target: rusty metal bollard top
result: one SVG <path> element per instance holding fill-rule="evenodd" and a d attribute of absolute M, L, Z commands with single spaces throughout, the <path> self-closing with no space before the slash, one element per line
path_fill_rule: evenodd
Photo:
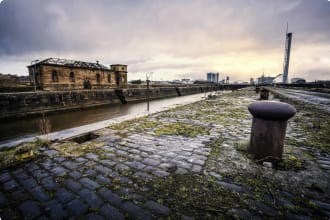
<path fill-rule="evenodd" d="M 255 117 L 257 118 L 261 118 L 265 120 L 285 121 L 294 116 L 296 112 L 296 109 L 291 105 L 286 103 L 275 101 L 258 101 L 249 105 L 248 108 L 249 112 Z"/>

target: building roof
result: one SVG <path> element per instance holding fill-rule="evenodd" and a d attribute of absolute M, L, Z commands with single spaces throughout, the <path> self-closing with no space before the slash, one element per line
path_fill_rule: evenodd
<path fill-rule="evenodd" d="M 112 64 L 109 66 L 126 66 L 128 65 L 122 64 Z"/>
<path fill-rule="evenodd" d="M 106 66 L 98 63 L 99 62 L 93 63 L 80 61 L 64 59 L 54 58 L 47 58 L 47 59 L 40 61 L 35 64 L 29 66 L 27 67 L 31 67 L 35 65 L 52 65 L 69 67 L 80 68 L 90 69 L 105 70 L 109 70 L 111 69 Z"/>

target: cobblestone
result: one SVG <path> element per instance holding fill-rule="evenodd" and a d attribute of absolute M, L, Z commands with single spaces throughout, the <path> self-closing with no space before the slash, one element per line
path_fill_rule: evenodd
<path fill-rule="evenodd" d="M 62 188 L 60 189 L 56 192 L 56 196 L 58 200 L 59 200 L 63 203 L 65 204 L 66 203 L 74 199 L 74 195 L 72 193 L 65 189 Z"/>
<path fill-rule="evenodd" d="M 162 205 L 153 201 L 147 201 L 144 205 L 145 208 L 149 209 L 149 210 L 157 215 L 165 215 L 165 216 L 170 214 L 170 209 L 165 206 Z"/>
<path fill-rule="evenodd" d="M 42 185 L 48 190 L 54 190 L 58 188 L 59 188 L 60 185 L 56 182 L 55 182 L 53 177 L 49 176 L 50 177 L 47 177 L 41 180 Z"/>
<path fill-rule="evenodd" d="M 97 189 L 99 186 L 100 188 L 99 184 L 88 178 L 83 178 L 78 181 L 87 188 L 93 190 Z"/>
<path fill-rule="evenodd" d="M 41 186 L 38 186 L 33 189 L 31 190 L 30 191 L 33 197 L 41 202 L 44 202 L 49 200 L 50 198 L 48 194 Z"/>
<path fill-rule="evenodd" d="M 131 202 L 125 202 L 122 206 L 121 208 L 125 211 L 129 213 L 129 215 L 137 219 L 146 220 L 151 219 L 151 214 L 137 206 Z"/>
<path fill-rule="evenodd" d="M 78 182 L 72 179 L 66 179 L 64 182 L 64 186 L 69 190 L 74 192 L 78 192 L 82 187 L 82 185 Z"/>
<path fill-rule="evenodd" d="M 22 214 L 25 218 L 30 219 L 32 219 L 37 217 L 42 214 L 39 206 L 38 203 L 37 203 L 33 201 L 27 201 L 23 203 L 19 206 L 19 208 L 22 212 Z"/>
<path fill-rule="evenodd" d="M 106 202 L 108 202 L 113 205 L 118 206 L 122 203 L 122 200 L 120 196 L 110 191 L 110 190 L 106 188 L 102 188 L 98 190 L 98 195 L 103 198 Z"/>
<path fill-rule="evenodd" d="M 138 219 L 164 218 L 175 219 L 199 219 L 206 216 L 217 218 L 263 219 L 271 218 L 280 219 L 284 218 L 297 219 L 327 219 L 330 213 L 329 190 L 330 154 L 302 145 L 286 144 L 284 153 L 292 158 L 302 159 L 303 169 L 276 170 L 275 167 L 266 169 L 249 157 L 248 153 L 239 148 L 249 141 L 252 119 L 247 110 L 247 105 L 256 100 L 257 96 L 251 92 L 234 92 L 168 111 L 158 113 L 130 122 L 124 122 L 123 128 L 117 131 L 111 127 L 97 131 L 99 138 L 88 142 L 88 146 L 93 146 L 93 150 L 87 150 L 75 157 L 68 156 L 59 150 L 53 149 L 51 144 L 40 151 L 45 156 L 13 168 L 0 170 L 0 217 L 42 219 L 123 219 L 127 218 Z M 186 123 L 192 125 L 194 132 L 200 126 L 209 132 L 192 136 L 187 129 L 187 135 L 158 135 L 156 130 L 173 123 L 179 124 Z M 293 120 L 288 123 L 287 138 L 307 141 L 296 122 Z M 214 197 L 225 198 L 220 204 L 209 204 L 206 198 L 209 194 Z M 170 186 L 174 182 L 175 187 L 169 191 L 159 189 L 163 182 Z M 200 188 L 195 185 L 202 176 L 209 182 Z M 176 185 L 178 176 L 188 181 L 183 185 Z M 201 200 L 195 201 L 195 192 Z M 222 191 L 221 195 L 216 194 L 217 190 Z M 299 209 L 299 215 L 292 212 Z M 82 143 L 81 151 L 86 143 Z M 175 201 L 178 197 L 183 201 Z M 198 190 L 204 191 L 198 195 Z"/>
<path fill-rule="evenodd" d="M 108 204 L 105 204 L 105 205 L 101 207 L 100 212 L 100 214 L 104 216 L 106 219 L 110 219 L 123 220 L 125 219 L 124 215 L 117 210 L 117 209 Z"/>
<path fill-rule="evenodd" d="M 87 202 L 87 204 L 94 209 L 99 208 L 103 203 L 103 201 L 93 192 L 89 190 L 85 189 L 83 189 L 83 190 L 79 192 L 80 197 L 86 202 Z"/>
<path fill-rule="evenodd" d="M 48 202 L 45 205 L 45 211 L 46 216 L 51 218 L 52 219 L 65 219 L 67 216 L 67 214 L 65 210 L 64 210 L 62 205 L 56 200 L 52 200 Z"/>
<path fill-rule="evenodd" d="M 5 206 L 7 202 L 7 201 L 6 197 L 3 195 L 4 194 L 0 192 L 0 208 Z"/>
<path fill-rule="evenodd" d="M 87 212 L 88 210 L 88 206 L 86 205 L 81 201 L 77 199 L 74 199 L 74 200 L 67 204 L 67 207 L 70 213 L 74 216 L 81 216 Z"/>
<path fill-rule="evenodd" d="M 14 189 L 19 186 L 17 182 L 15 180 L 11 179 L 11 180 L 6 182 L 3 184 L 4 188 L 4 190 L 9 191 L 13 190 Z"/>

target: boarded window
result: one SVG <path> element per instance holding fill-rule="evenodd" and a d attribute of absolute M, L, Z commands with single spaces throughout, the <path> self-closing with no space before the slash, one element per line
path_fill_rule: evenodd
<path fill-rule="evenodd" d="M 58 75 L 57 71 L 52 71 L 52 81 L 54 82 L 58 82 Z"/>
<path fill-rule="evenodd" d="M 100 74 L 96 74 L 96 80 L 99 85 L 100 82 Z"/>
<path fill-rule="evenodd" d="M 70 82 L 75 82 L 75 77 L 74 72 L 71 72 L 70 75 Z"/>

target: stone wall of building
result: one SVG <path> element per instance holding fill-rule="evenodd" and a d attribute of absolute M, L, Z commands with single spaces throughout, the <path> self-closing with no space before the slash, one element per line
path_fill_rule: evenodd
<path fill-rule="evenodd" d="M 116 88 L 116 77 L 113 71 L 100 70 L 77 68 L 72 68 L 60 66 L 56 66 L 42 65 L 37 70 L 38 75 L 37 80 L 37 85 L 40 85 L 40 89 L 47 90 L 61 90 L 80 89 L 84 89 L 84 83 L 86 80 L 90 82 L 91 88 Z M 57 78 L 53 75 L 56 74 Z"/>

